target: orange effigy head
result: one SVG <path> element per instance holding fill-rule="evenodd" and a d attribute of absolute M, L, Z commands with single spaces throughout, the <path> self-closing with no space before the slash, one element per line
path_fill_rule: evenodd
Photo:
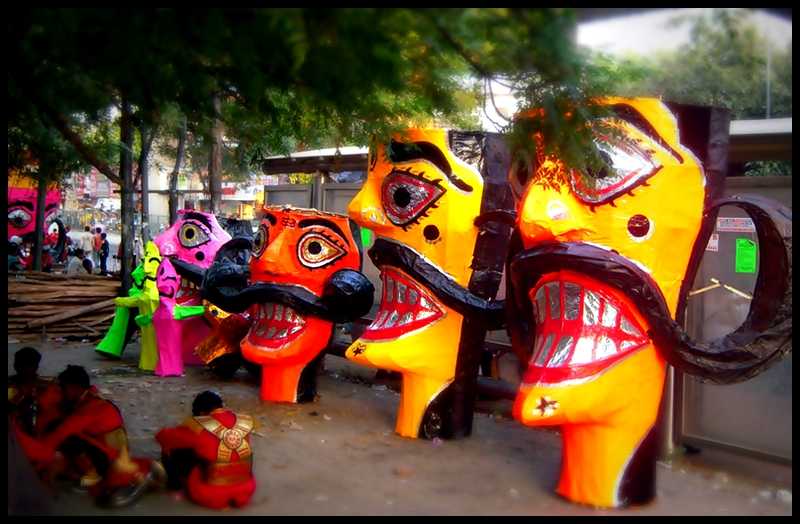
<path fill-rule="evenodd" d="M 322 297 L 327 283 L 336 272 L 345 269 L 360 270 L 361 254 L 347 217 L 315 210 L 284 207 L 265 207 L 264 215 L 254 241 L 250 270 L 250 282 L 288 286 L 317 299 Z M 307 363 L 326 346 L 331 336 L 333 321 L 292 306 L 289 301 L 254 303 L 249 310 L 250 316 L 254 321 L 242 344 L 244 357 L 253 362 L 270 365 Z"/>
<path fill-rule="evenodd" d="M 600 506 L 617 506 L 631 501 L 621 482 L 624 472 L 655 426 L 665 375 L 665 360 L 650 336 L 651 318 L 644 315 L 633 298 L 641 285 L 664 301 L 672 320 L 676 316 L 681 289 L 702 222 L 706 195 L 706 178 L 700 161 L 681 142 L 677 120 L 663 103 L 654 99 L 608 99 L 614 115 L 595 127 L 594 141 L 605 163 L 601 169 L 581 171 L 567 169 L 558 159 L 541 158 L 527 186 L 518 215 L 518 228 L 523 250 L 509 266 L 519 310 L 534 336 L 516 337 L 516 344 L 525 343 L 530 359 L 514 408 L 514 417 L 528 425 L 559 425 L 563 427 L 565 460 L 558 492 L 572 500 Z M 593 267 L 611 267 L 616 265 L 646 275 L 646 285 L 634 280 L 617 287 Z"/>

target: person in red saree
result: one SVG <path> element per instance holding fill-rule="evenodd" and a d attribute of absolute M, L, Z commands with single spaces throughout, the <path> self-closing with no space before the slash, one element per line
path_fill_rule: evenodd
<path fill-rule="evenodd" d="M 137 500 L 151 487 L 160 485 L 166 476 L 160 463 L 147 459 L 130 457 L 127 435 L 122 416 L 116 405 L 101 396 L 95 387 L 91 386 L 88 374 L 82 366 L 69 365 L 58 377 L 64 401 L 63 410 L 66 415 L 62 422 L 45 434 L 36 438 L 19 431 L 16 435 L 25 453 L 40 469 L 80 475 L 80 485 L 88 491 L 100 505 L 119 507 L 130 505 Z"/>
<path fill-rule="evenodd" d="M 168 473 L 168 489 L 185 489 L 190 499 L 197 504 L 214 509 L 224 509 L 228 507 L 243 507 L 249 502 L 257 486 L 252 471 L 252 449 L 250 443 L 250 435 L 254 426 L 253 418 L 224 408 L 222 398 L 212 391 L 204 391 L 194 399 L 192 407 L 193 415 L 177 427 L 163 429 L 155 436 L 162 448 L 162 461 Z"/>

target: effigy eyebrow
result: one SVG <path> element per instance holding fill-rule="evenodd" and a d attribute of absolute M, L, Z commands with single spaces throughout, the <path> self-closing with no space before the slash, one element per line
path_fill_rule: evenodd
<path fill-rule="evenodd" d="M 393 163 L 397 163 L 418 160 L 427 160 L 441 170 L 456 187 L 467 192 L 471 192 L 473 188 L 454 174 L 450 165 L 445 156 L 439 148 L 432 143 L 423 141 L 404 143 L 393 140 L 392 139 L 388 153 L 389 160 Z"/>
<path fill-rule="evenodd" d="M 203 215 L 199 213 L 192 212 L 184 213 L 183 217 L 187 219 L 193 219 L 198 221 L 202 223 L 210 230 L 212 230 L 212 227 L 208 219 Z"/>
<path fill-rule="evenodd" d="M 8 207 L 17 206 L 25 207 L 31 210 L 33 210 L 33 204 L 29 202 L 20 200 L 16 200 L 18 201 L 9 202 Z"/>
<path fill-rule="evenodd" d="M 299 222 L 299 227 L 303 228 L 308 227 L 315 225 L 323 226 L 332 230 L 339 235 L 342 239 L 346 240 L 348 238 L 340 228 L 333 222 L 326 219 L 320 218 L 314 219 L 304 219 Z"/>

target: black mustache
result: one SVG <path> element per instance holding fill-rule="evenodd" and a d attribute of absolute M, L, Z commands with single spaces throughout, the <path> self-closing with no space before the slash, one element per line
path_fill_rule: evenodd
<path fill-rule="evenodd" d="M 177 260 L 173 261 L 176 271 L 183 277 L 200 286 L 201 297 L 223 310 L 234 313 L 243 313 L 253 304 L 270 302 L 283 304 L 303 314 L 322 318 L 337 323 L 353 321 L 368 313 L 373 303 L 374 287 L 362 273 L 348 269 L 337 271 L 326 282 L 321 297 L 301 287 L 281 284 L 259 283 L 249 284 L 249 270 L 248 265 L 235 262 L 242 259 L 239 255 L 252 248 L 252 241 L 245 237 L 236 237 L 222 246 L 215 256 L 215 261 L 206 272 L 192 264 Z"/>
<path fill-rule="evenodd" d="M 489 329 L 496 329 L 502 327 L 505 321 L 503 301 L 490 301 L 476 295 L 457 283 L 414 251 L 402 245 L 382 238 L 377 238 L 368 253 L 371 259 L 375 265 L 379 267 L 383 265 L 393 266 L 403 270 L 428 289 L 447 306 L 467 317 L 476 317 L 485 320 Z"/>
<path fill-rule="evenodd" d="M 567 269 L 589 276 L 615 288 L 631 299 L 650 326 L 648 334 L 668 362 L 683 371 L 720 383 L 731 383 L 746 379 L 761 371 L 786 350 L 785 343 L 779 340 L 785 335 L 784 319 L 776 318 L 767 329 L 755 329 L 752 325 L 765 314 L 756 293 L 748 318 L 736 331 L 707 344 L 695 342 L 672 317 L 659 287 L 649 275 L 624 256 L 591 245 L 578 243 L 555 243 L 519 252 L 510 259 L 509 272 L 512 295 L 508 295 L 509 315 L 514 319 L 509 328 L 518 330 L 516 334 L 528 344 L 532 338 L 526 324 L 532 316 L 529 292 L 543 275 L 555 271 Z M 791 318 L 789 318 L 788 344 L 791 344 Z M 771 303 L 766 306 L 772 307 L 774 316 L 777 305 Z M 770 345 L 763 342 L 770 339 L 774 342 Z"/>

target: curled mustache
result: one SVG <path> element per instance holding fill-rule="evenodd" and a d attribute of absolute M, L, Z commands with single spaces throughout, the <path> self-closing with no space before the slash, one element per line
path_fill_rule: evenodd
<path fill-rule="evenodd" d="M 319 317 L 337 323 L 352 321 L 368 313 L 373 304 L 374 286 L 363 274 L 355 270 L 345 269 L 335 272 L 326 282 L 321 297 L 301 287 L 283 284 L 257 283 L 249 284 L 249 267 L 239 262 L 248 258 L 242 252 L 252 250 L 252 241 L 246 237 L 236 237 L 223 245 L 217 253 L 209 270 L 203 271 L 196 266 L 177 260 L 172 262 L 180 275 L 200 286 L 202 298 L 227 312 L 242 313 L 254 304 L 270 302 L 284 304 L 303 314 Z"/>
<path fill-rule="evenodd" d="M 466 317 L 482 318 L 486 323 L 488 329 L 499 329 L 505 325 L 504 306 L 503 301 L 491 301 L 480 297 L 461 286 L 440 270 L 414 251 L 402 245 L 382 238 L 377 238 L 369 251 L 369 255 L 375 265 L 379 267 L 383 265 L 392 266 L 401 269 L 432 292 L 446 305 Z"/>
<path fill-rule="evenodd" d="M 513 256 L 509 261 L 510 293 L 507 298 L 509 316 L 517 321 L 511 323 L 512 337 L 529 344 L 533 338 L 528 323 L 532 310 L 528 293 L 544 274 L 566 269 L 588 275 L 617 289 L 632 300 L 650 326 L 649 336 L 668 362 L 682 371 L 716 383 L 734 383 L 748 379 L 763 371 L 791 349 L 792 334 L 791 245 L 791 212 L 785 208 L 771 209 L 762 201 L 749 197 L 733 197 L 714 206 L 731 205 L 740 207 L 750 214 L 756 225 L 763 261 L 769 261 L 769 271 L 760 270 L 748 317 L 742 325 L 732 333 L 708 343 L 695 342 L 671 316 L 665 300 L 658 286 L 649 275 L 624 256 L 591 245 L 578 243 L 555 243 L 522 251 Z"/>

